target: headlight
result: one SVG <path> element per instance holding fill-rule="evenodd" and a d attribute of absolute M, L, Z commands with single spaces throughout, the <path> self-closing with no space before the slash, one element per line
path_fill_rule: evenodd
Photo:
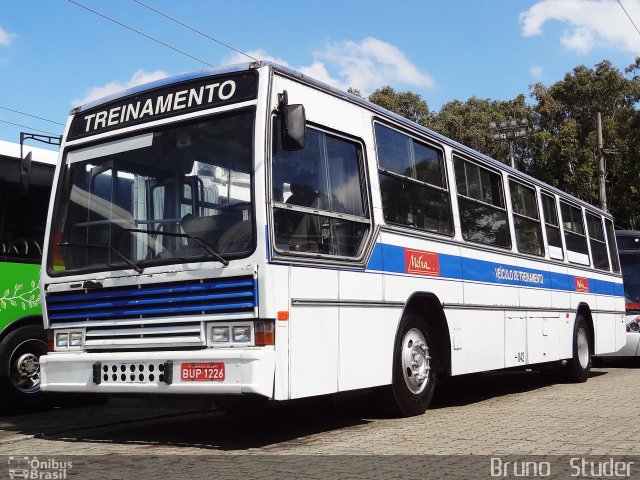
<path fill-rule="evenodd" d="M 639 332 L 640 330 L 640 325 L 635 321 L 632 322 L 627 325 L 629 331 L 634 332 Z"/>
<path fill-rule="evenodd" d="M 254 346 L 254 333 L 253 322 L 242 321 L 244 322 L 216 322 L 207 324 L 208 337 L 207 341 L 209 346 L 218 348 L 223 347 L 247 347 Z"/>
<path fill-rule="evenodd" d="M 229 331 L 229 326 L 214 326 L 212 329 L 212 343 L 229 343 L 230 338 Z"/>
<path fill-rule="evenodd" d="M 69 335 L 69 347 L 82 347 L 83 343 L 83 337 L 82 332 L 71 332 Z"/>
<path fill-rule="evenodd" d="M 66 351 L 81 350 L 84 345 L 84 331 L 79 329 L 73 330 L 54 330 L 54 351 Z"/>
<path fill-rule="evenodd" d="M 69 334 L 68 332 L 64 332 L 62 333 L 56 333 L 56 341 L 55 343 L 57 348 L 68 348 L 69 344 Z"/>
<path fill-rule="evenodd" d="M 233 326 L 233 343 L 247 343 L 251 341 L 251 326 Z"/>

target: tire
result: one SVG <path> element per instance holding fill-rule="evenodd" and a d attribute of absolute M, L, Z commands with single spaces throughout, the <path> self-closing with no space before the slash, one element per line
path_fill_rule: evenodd
<path fill-rule="evenodd" d="M 394 347 L 392 384 L 388 396 L 388 407 L 394 416 L 408 417 L 423 414 L 428 407 L 433 397 L 436 380 L 435 372 L 431 367 L 431 358 L 433 343 L 428 333 L 425 319 L 421 315 L 407 310 L 401 319 Z"/>
<path fill-rule="evenodd" d="M 47 397 L 40 390 L 40 370 L 39 357 L 47 353 L 47 343 L 44 329 L 35 325 L 27 325 L 14 330 L 5 337 L 0 344 L 0 409 L 11 411 L 27 411 L 40 409 L 48 407 Z"/>
<path fill-rule="evenodd" d="M 582 316 L 578 313 L 574 326 L 572 349 L 573 353 L 572 358 L 570 358 L 564 368 L 563 376 L 566 381 L 573 383 L 584 383 L 589 377 L 590 371 L 592 364 L 592 355 L 589 330 L 586 322 Z"/>

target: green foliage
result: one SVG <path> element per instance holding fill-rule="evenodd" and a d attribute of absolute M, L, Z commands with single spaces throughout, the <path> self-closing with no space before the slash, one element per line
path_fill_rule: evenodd
<path fill-rule="evenodd" d="M 430 114 L 427 102 L 422 99 L 420 95 L 410 92 L 398 92 L 388 85 L 375 91 L 368 97 L 369 101 L 373 102 L 416 123 L 423 125 L 428 123 Z"/>
<path fill-rule="evenodd" d="M 432 116 L 432 120 L 428 126 L 434 130 L 498 160 L 510 164 L 509 142 L 497 141 L 492 137 L 498 132 L 489 128 L 490 122 L 506 122 L 513 118 L 526 120 L 528 125 L 532 125 L 534 118 L 533 110 L 526 104 L 524 95 L 520 95 L 509 101 L 499 101 L 472 97 L 465 102 L 457 100 L 446 103 L 437 114 Z M 516 166 L 528 164 L 528 138 L 526 137 L 515 138 L 513 143 Z"/>
<path fill-rule="evenodd" d="M 494 139 L 494 132 L 489 127 L 490 122 L 508 121 L 513 118 L 528 120 L 528 132 L 526 136 L 513 140 L 513 147 L 516 168 L 593 204 L 598 205 L 596 113 L 600 112 L 602 116 L 607 176 L 607 197 L 609 209 L 614 216 L 617 226 L 624 228 L 640 228 L 640 114 L 638 107 L 640 100 L 640 56 L 622 72 L 605 59 L 593 68 L 578 65 L 561 80 L 548 87 L 539 83 L 530 86 L 531 103 L 527 103 L 524 95 L 519 95 L 512 100 L 495 100 L 472 97 L 465 101 L 455 100 L 447 103 L 437 112 L 430 112 L 427 103 L 420 95 L 410 92 L 399 92 L 388 86 L 377 90 L 368 97 L 370 101 L 492 157 L 509 164 L 509 142 Z"/>
<path fill-rule="evenodd" d="M 593 204 L 598 204 L 597 149 L 596 115 L 600 111 L 602 116 L 604 145 L 609 153 L 605 155 L 607 163 L 607 197 L 609 209 L 614 216 L 617 225 L 626 228 L 632 228 L 640 224 L 640 210 L 634 207 L 640 200 L 636 188 L 640 175 L 637 134 L 640 119 L 636 104 L 640 99 L 640 80 L 635 76 L 640 66 L 639 58 L 635 64 L 626 69 L 626 76 L 605 59 L 592 69 L 580 65 L 562 79 L 549 87 L 538 84 L 531 86 L 531 96 L 536 102 L 534 108 L 536 115 L 536 134 L 532 143 L 534 148 L 530 173 L 535 176 Z"/>

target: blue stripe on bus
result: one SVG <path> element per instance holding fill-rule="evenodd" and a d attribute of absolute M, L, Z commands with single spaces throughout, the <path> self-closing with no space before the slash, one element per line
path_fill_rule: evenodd
<path fill-rule="evenodd" d="M 499 263 L 446 254 L 438 253 L 439 269 L 439 277 L 449 279 L 546 289 L 572 292 L 576 290 L 574 275 L 560 273 L 521 267 L 506 263 Z M 393 245 L 376 243 L 366 270 L 373 271 L 406 274 L 405 255 L 405 248 Z M 589 293 L 593 294 L 622 296 L 624 292 L 622 283 L 613 282 L 589 278 Z"/>

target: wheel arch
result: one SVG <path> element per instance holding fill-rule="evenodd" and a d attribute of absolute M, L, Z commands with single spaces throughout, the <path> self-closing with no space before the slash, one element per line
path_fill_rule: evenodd
<path fill-rule="evenodd" d="M 592 354 L 595 354 L 595 332 L 593 319 L 591 310 L 588 304 L 581 302 L 578 306 L 577 311 L 577 315 L 581 315 L 587 324 L 589 337 L 589 346 L 591 350 Z"/>
<path fill-rule="evenodd" d="M 44 330 L 43 319 L 42 315 L 31 315 L 24 317 L 20 318 L 14 321 L 5 327 L 0 333 L 0 343 L 4 340 L 6 336 L 10 334 L 10 333 L 23 327 L 32 325 L 39 326 Z"/>
<path fill-rule="evenodd" d="M 436 345 L 435 344 L 434 368 L 436 372 L 447 376 L 451 374 L 451 340 L 450 333 L 443 306 L 437 295 L 431 292 L 414 292 L 407 300 L 404 306 L 401 317 L 408 311 L 413 311 L 422 315 L 426 322 L 429 330 L 429 335 L 435 339 Z M 396 332 L 396 337 L 399 333 L 400 332 Z"/>

